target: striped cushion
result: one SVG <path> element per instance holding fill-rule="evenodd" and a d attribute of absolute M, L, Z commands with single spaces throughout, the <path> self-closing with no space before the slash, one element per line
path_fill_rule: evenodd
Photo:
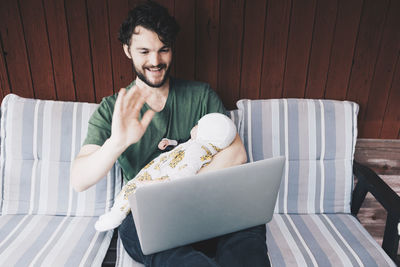
<path fill-rule="evenodd" d="M 241 110 L 237 109 L 235 110 L 231 110 L 227 112 L 227 116 L 231 118 L 231 119 L 234 123 L 238 131 L 242 127 L 243 115 L 242 116 L 243 112 Z"/>
<path fill-rule="evenodd" d="M 357 220 L 353 215 L 343 214 L 320 214 L 300 215 L 274 214 L 273 220 L 267 225 L 267 244 L 272 267 L 289 266 L 396 266 L 393 262 Z"/>
<path fill-rule="evenodd" d="M 12 94 L 5 97 L 2 104 L 1 135 L 1 151 L 0 168 L 3 187 L 3 197 L 2 214 L 32 214 L 55 215 L 90 216 L 102 215 L 112 205 L 115 193 L 115 188 L 120 188 L 121 181 L 119 168 L 115 167 L 109 172 L 106 178 L 101 180 L 97 185 L 82 193 L 77 193 L 70 187 L 69 176 L 70 163 L 78 153 L 87 131 L 88 121 L 97 104 L 54 101 L 45 101 L 22 98 Z"/>
<path fill-rule="evenodd" d="M 300 215 L 274 214 L 272 221 L 267 224 L 267 243 L 269 258 L 273 267 L 294 266 L 396 266 L 383 250 L 363 227 L 352 215 L 342 214 L 320 214 Z M 144 265 L 132 260 L 125 250 L 120 239 L 118 239 L 117 248 L 117 258 L 116 267 L 140 267 Z"/>
<path fill-rule="evenodd" d="M 280 213 L 329 213 L 342 212 L 349 213 L 352 188 L 352 165 L 357 133 L 356 117 L 358 112 L 358 105 L 354 102 L 327 100 L 295 99 L 274 99 L 272 100 L 240 100 L 237 104 L 238 108 L 243 111 L 243 124 L 240 133 L 247 150 L 249 161 L 255 161 L 279 155 L 286 155 L 286 164 L 275 212 Z"/>
<path fill-rule="evenodd" d="M 112 237 L 112 232 L 107 232 L 99 233 L 95 231 L 93 226 L 98 217 L 78 217 L 58 216 L 36 215 L 2 215 L 0 219 L 0 266 L 101 266 L 102 262 L 107 250 Z"/>

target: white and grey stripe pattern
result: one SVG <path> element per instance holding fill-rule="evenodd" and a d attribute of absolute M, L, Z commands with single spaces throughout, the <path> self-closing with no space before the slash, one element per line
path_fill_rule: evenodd
<path fill-rule="evenodd" d="M 357 130 L 356 118 L 358 111 L 358 104 L 347 101 L 299 99 L 273 99 L 269 100 L 239 100 L 237 106 L 243 113 L 242 129 L 240 129 L 241 137 L 244 142 L 250 162 L 281 155 L 286 155 L 286 164 L 275 212 L 280 213 L 315 213 L 350 212 L 350 203 L 352 188 L 352 166 Z"/>
<path fill-rule="evenodd" d="M 393 262 L 357 220 L 351 214 L 274 214 L 272 221 L 267 224 L 267 243 L 269 258 L 273 267 L 310 266 L 341 266 L 345 267 L 350 266 L 396 266 Z M 116 267 L 140 267 L 144 265 L 133 260 L 127 253 L 124 248 L 120 239 L 118 239 L 117 248 L 117 256 Z"/>
<path fill-rule="evenodd" d="M 21 98 L 15 95 L 9 95 L 4 98 L 2 105 L 1 140 L 1 170 L 3 193 L 2 214 L 32 214 L 55 215 L 92 216 L 102 215 L 112 205 L 118 181 L 114 180 L 118 170 L 114 167 L 108 174 L 106 178 L 100 181 L 97 185 L 82 193 L 76 193 L 71 187 L 69 181 L 69 171 L 71 162 L 78 152 L 86 134 L 88 120 L 93 111 L 97 108 L 97 104 L 55 101 L 45 101 Z"/>
<path fill-rule="evenodd" d="M 267 244 L 271 265 L 275 267 L 288 266 L 381 266 L 396 266 L 383 250 L 372 238 L 359 222 L 351 214 L 308 214 L 304 215 L 298 214 L 275 214 L 272 220 L 267 226 Z"/>
<path fill-rule="evenodd" d="M 112 237 L 112 232 L 95 232 L 93 225 L 97 217 L 54 216 L 41 215 L 2 215 L 0 219 L 0 266 L 101 266 Z"/>

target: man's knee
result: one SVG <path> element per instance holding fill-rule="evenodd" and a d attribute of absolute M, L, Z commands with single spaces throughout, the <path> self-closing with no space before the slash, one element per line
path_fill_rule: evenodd
<path fill-rule="evenodd" d="M 261 226 L 248 229 L 231 234 L 222 237 L 218 245 L 216 260 L 222 266 L 269 266 L 268 250 L 266 244 L 265 226 Z"/>
<path fill-rule="evenodd" d="M 179 266 L 186 267 L 184 266 L 190 267 L 194 266 L 203 267 L 216 267 L 218 266 L 213 260 L 209 258 L 204 254 L 200 252 L 195 250 L 190 246 L 184 246 L 164 251 L 153 255 L 151 266 Z"/>

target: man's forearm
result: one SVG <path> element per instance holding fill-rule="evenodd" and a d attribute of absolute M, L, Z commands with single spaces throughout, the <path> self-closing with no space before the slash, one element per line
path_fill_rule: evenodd
<path fill-rule="evenodd" d="M 93 145 L 83 147 L 81 151 L 72 163 L 70 173 L 70 180 L 71 184 L 76 191 L 80 192 L 85 190 L 95 184 L 103 178 L 108 172 L 112 167 L 124 150 L 123 148 L 118 148 L 109 138 L 101 147 Z"/>
<path fill-rule="evenodd" d="M 213 170 L 217 170 L 234 166 L 242 164 L 247 162 L 247 157 L 245 149 L 243 144 L 238 134 L 237 134 L 234 140 L 231 145 L 215 155 L 210 163 L 206 166 L 200 169 L 201 170 L 197 173 L 201 173 Z"/>

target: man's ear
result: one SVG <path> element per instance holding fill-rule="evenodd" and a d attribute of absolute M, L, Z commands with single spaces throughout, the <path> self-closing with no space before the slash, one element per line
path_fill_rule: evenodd
<path fill-rule="evenodd" d="M 132 59 L 132 55 L 131 57 L 129 46 L 125 44 L 123 44 L 123 49 L 126 55 L 129 59 Z"/>

